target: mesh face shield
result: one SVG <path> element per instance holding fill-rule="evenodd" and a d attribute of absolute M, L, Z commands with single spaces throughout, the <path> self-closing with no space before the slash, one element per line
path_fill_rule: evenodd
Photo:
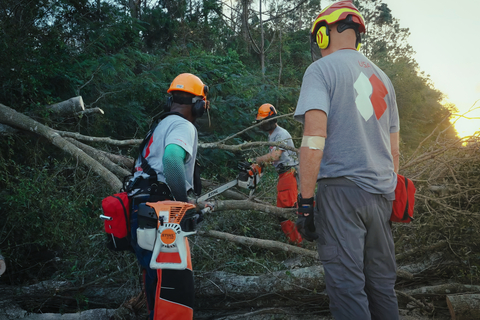
<path fill-rule="evenodd" d="M 261 122 L 260 126 L 259 126 L 262 131 L 268 132 L 274 129 L 275 129 L 275 124 L 277 123 L 276 119 L 271 119 L 273 120 L 260 120 Z"/>

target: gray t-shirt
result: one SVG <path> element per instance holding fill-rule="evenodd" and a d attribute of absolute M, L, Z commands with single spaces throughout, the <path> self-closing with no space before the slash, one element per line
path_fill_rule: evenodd
<path fill-rule="evenodd" d="M 284 166 L 298 166 L 298 159 L 297 155 L 294 151 L 288 150 L 281 148 L 277 148 L 277 146 L 271 146 L 269 150 L 273 151 L 278 149 L 283 151 L 279 160 L 272 163 L 277 170 L 281 164 Z M 292 138 L 288 131 L 281 127 L 277 125 L 273 132 L 269 136 L 269 142 L 280 142 L 286 145 L 291 147 L 295 147 Z"/>
<path fill-rule="evenodd" d="M 304 123 L 304 115 L 307 111 L 315 109 L 322 110 L 327 114 L 327 136 L 318 178 L 345 177 L 354 182 L 361 188 L 368 192 L 376 194 L 391 194 L 396 188 L 396 178 L 390 144 L 390 133 L 399 132 L 399 120 L 395 94 L 393 86 L 386 74 L 358 51 L 345 49 L 337 51 L 311 64 L 304 74 L 300 95 L 294 117 L 298 121 Z"/>
<path fill-rule="evenodd" d="M 176 144 L 183 148 L 187 154 L 187 158 L 184 164 L 185 168 L 186 186 L 187 191 L 193 188 L 193 177 L 195 161 L 198 145 L 197 147 L 198 140 L 197 131 L 194 125 L 187 120 L 177 115 L 169 115 L 160 122 L 155 129 L 149 141 L 144 149 L 143 154 L 148 163 L 157 174 L 157 179 L 162 182 L 166 182 L 163 172 L 163 158 L 165 147 L 171 144 Z M 134 178 L 139 176 L 148 179 L 149 175 L 142 171 L 140 158 L 138 158 L 135 165 L 136 170 Z"/>

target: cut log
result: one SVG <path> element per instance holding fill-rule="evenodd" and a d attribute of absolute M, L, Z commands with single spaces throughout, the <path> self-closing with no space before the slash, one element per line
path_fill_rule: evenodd
<path fill-rule="evenodd" d="M 6 270 L 6 264 L 3 256 L 1 254 L 0 256 L 0 277 Z"/>
<path fill-rule="evenodd" d="M 93 114 L 97 113 L 103 115 L 104 113 L 105 112 L 101 109 L 99 108 L 90 108 L 76 113 L 77 116 L 85 115 L 89 114 Z"/>
<path fill-rule="evenodd" d="M 85 110 L 83 100 L 81 96 L 77 96 L 61 102 L 48 106 L 47 105 L 47 110 L 49 110 L 59 115 L 66 116 L 71 116 L 79 112 L 81 112 Z"/>
<path fill-rule="evenodd" d="M 275 272 L 267 274 L 252 276 L 244 276 L 220 271 L 202 275 L 196 275 L 195 284 L 196 295 L 199 297 L 206 297 L 211 298 L 215 296 L 219 296 L 224 298 L 228 297 L 236 299 L 254 299 L 266 294 L 271 295 L 283 295 L 294 296 L 294 293 L 304 292 L 303 293 L 321 292 L 325 290 L 324 273 L 323 267 L 319 265 L 309 267 Z"/>
<path fill-rule="evenodd" d="M 453 320 L 463 320 L 480 319 L 480 294 L 465 294 L 463 295 L 448 295 L 446 298 L 447 303 L 451 316 Z"/>

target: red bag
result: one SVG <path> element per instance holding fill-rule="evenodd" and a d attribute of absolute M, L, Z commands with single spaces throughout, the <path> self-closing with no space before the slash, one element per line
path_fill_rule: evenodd
<path fill-rule="evenodd" d="M 126 192 L 122 192 L 107 197 L 102 200 L 102 208 L 105 216 L 112 219 L 104 219 L 105 231 L 109 234 L 111 234 L 115 237 L 121 239 L 126 237 L 129 235 L 130 227 L 130 206 L 129 199 Z"/>
<path fill-rule="evenodd" d="M 414 220 L 413 215 L 416 188 L 411 180 L 397 173 L 397 185 L 395 191 L 395 199 L 393 202 L 393 207 L 391 216 L 390 221 L 397 222 L 408 223 Z"/>

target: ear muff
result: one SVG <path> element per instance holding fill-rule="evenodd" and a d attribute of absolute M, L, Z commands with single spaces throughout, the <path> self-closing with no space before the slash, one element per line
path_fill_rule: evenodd
<path fill-rule="evenodd" d="M 324 49 L 328 48 L 329 44 L 329 32 L 328 25 L 321 25 L 316 33 L 316 42 L 320 49 Z"/>
<path fill-rule="evenodd" d="M 192 116 L 196 118 L 197 118 L 201 117 L 204 113 L 206 107 L 206 103 L 204 100 L 200 99 L 201 100 L 197 100 L 192 106 Z"/>
<path fill-rule="evenodd" d="M 276 116 L 277 114 L 275 108 L 271 106 L 270 109 L 271 112 L 269 113 L 268 117 L 272 116 Z"/>
<path fill-rule="evenodd" d="M 359 51 L 361 46 L 361 35 L 358 31 L 357 33 L 356 42 L 355 46 L 357 51 Z"/>
<path fill-rule="evenodd" d="M 172 104 L 173 104 L 173 97 L 171 96 L 170 95 L 167 99 L 164 109 L 165 112 L 170 112 Z"/>
<path fill-rule="evenodd" d="M 199 99 L 193 104 L 192 109 L 192 115 L 196 118 L 197 118 L 201 117 L 204 113 L 206 109 L 206 101 L 202 99 Z M 209 91 L 209 90 L 208 86 L 205 85 L 204 88 L 204 92 L 205 98 Z"/>

